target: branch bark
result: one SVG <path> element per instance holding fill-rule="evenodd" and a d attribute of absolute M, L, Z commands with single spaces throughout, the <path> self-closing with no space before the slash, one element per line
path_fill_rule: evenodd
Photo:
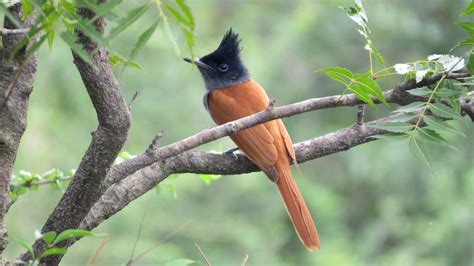
<path fill-rule="evenodd" d="M 4 216 L 7 208 L 9 183 L 19 144 L 27 125 L 27 111 L 33 82 L 37 68 L 38 55 L 36 53 L 27 61 L 25 49 L 21 49 L 17 55 L 10 60 L 13 50 L 19 41 L 23 37 L 22 30 L 14 29 L 14 23 L 5 16 L 3 32 L 18 32 L 18 34 L 5 36 L 2 37 L 3 49 L 0 49 L 0 264 L 2 264 L 1 256 L 7 244 L 7 230 L 3 223 Z M 9 8 L 12 15 L 19 21 L 21 21 L 21 6 L 17 4 Z M 26 21 L 22 23 L 24 27 L 28 27 L 36 20 L 36 16 L 32 15 Z"/>
<path fill-rule="evenodd" d="M 238 131 L 269 120 L 308 111 L 339 106 L 354 106 L 362 103 L 353 94 L 342 96 L 332 96 L 309 100 L 285 106 L 272 108 L 251 116 L 234 121 L 196 134 L 181 141 L 162 148 L 152 155 L 146 152 L 142 155 L 122 163 L 114 167 L 110 174 L 118 174 L 114 176 L 110 175 L 106 181 L 108 185 L 118 181 L 116 185 L 107 191 L 101 199 L 94 206 L 81 224 L 81 228 L 91 230 L 123 208 L 132 201 L 154 187 L 168 176 L 175 173 L 217 174 L 222 175 L 239 174 L 258 171 L 257 167 L 250 162 L 245 156 L 239 155 L 237 162 L 232 155 L 226 155 L 191 151 L 187 151 L 174 157 L 165 157 L 181 149 L 191 148 L 232 133 L 231 132 Z M 353 147 L 373 140 L 372 136 L 386 132 L 366 126 L 385 123 L 386 118 L 339 130 L 314 139 L 293 145 L 297 155 L 298 162 L 303 162 L 338 152 L 347 150 Z M 407 90 L 436 83 L 444 74 L 437 74 L 417 84 L 413 80 L 397 85 L 394 89 L 386 92 L 385 96 L 388 102 L 403 104 L 408 104 L 415 101 L 426 101 L 426 98 L 414 96 L 406 92 Z M 137 167 L 145 165 L 150 160 L 157 160 L 151 164 L 141 169 L 124 179 L 112 179 L 128 175 L 128 173 L 119 171 L 130 171 Z M 474 103 L 461 101 L 463 110 L 474 108 Z M 467 73 L 453 73 L 448 75 L 448 78 L 465 77 Z M 166 150 L 175 145 L 181 145 L 177 148 Z M 162 150 L 163 157 L 158 156 Z"/>
<path fill-rule="evenodd" d="M 119 85 L 108 62 L 108 54 L 106 50 L 97 46 L 93 41 L 80 32 L 76 32 L 79 42 L 91 56 L 92 65 L 85 62 L 73 52 L 74 62 L 80 74 L 96 112 L 99 124 L 97 129 L 92 134 L 92 140 L 71 182 L 62 198 L 42 228 L 42 232 L 54 231 L 58 233 L 71 228 L 77 228 L 95 202 L 100 198 L 103 192 L 100 185 L 107 174 L 112 164 L 126 141 L 131 120 L 129 110 L 122 96 Z M 47 265 L 58 265 L 62 257 L 58 255 L 45 257 L 41 262 Z M 80 8 L 77 13 L 86 19 L 91 19 L 95 14 L 89 9 Z M 94 23 L 97 31 L 103 33 L 105 26 L 104 18 L 98 18 Z M 45 248 L 44 242 L 40 240 L 33 245 L 35 254 L 40 254 Z M 26 253 L 21 256 L 21 260 L 26 261 L 31 260 L 31 254 Z"/>

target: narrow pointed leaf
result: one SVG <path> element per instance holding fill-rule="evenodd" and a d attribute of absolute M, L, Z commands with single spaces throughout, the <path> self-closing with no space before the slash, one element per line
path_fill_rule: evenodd
<path fill-rule="evenodd" d="M 60 233 L 54 241 L 53 244 L 57 244 L 65 240 L 76 237 L 94 236 L 97 235 L 92 232 L 84 230 L 74 229 L 69 229 Z"/>
<path fill-rule="evenodd" d="M 431 90 L 425 87 L 421 87 L 423 88 L 418 88 L 406 91 L 409 93 L 416 96 L 424 96 L 429 95 L 433 92 Z"/>
<path fill-rule="evenodd" d="M 407 138 L 411 135 L 404 133 L 385 133 L 387 134 L 382 134 L 373 136 L 372 138 L 380 139 L 385 140 L 392 140 L 399 141 Z"/>
<path fill-rule="evenodd" d="M 67 251 L 67 249 L 63 248 L 51 248 L 44 251 L 44 252 L 40 254 L 39 258 L 42 258 L 54 255 L 62 255 L 66 253 Z"/>
<path fill-rule="evenodd" d="M 72 33 L 68 32 L 61 32 L 60 36 L 69 46 L 81 59 L 90 64 L 92 63 L 91 58 L 88 52 L 87 53 L 81 45 L 77 43 L 76 42 L 76 38 Z"/>
<path fill-rule="evenodd" d="M 147 3 L 147 4 L 129 11 L 127 12 L 127 16 L 119 21 L 117 26 L 112 29 L 109 36 L 108 35 L 107 39 L 110 40 L 114 38 L 120 33 L 127 28 L 139 18 L 147 11 L 150 6 L 150 3 Z"/>
<path fill-rule="evenodd" d="M 448 123 L 433 116 L 424 116 L 424 121 L 428 126 L 430 128 L 437 130 L 450 132 L 460 134 L 465 137 L 467 137 L 461 131 L 448 124 Z"/>
<path fill-rule="evenodd" d="M 137 41 L 137 42 L 133 48 L 130 55 L 130 59 L 133 60 L 141 49 L 142 49 L 151 37 L 152 35 L 155 31 L 158 25 L 159 21 L 159 19 L 157 19 L 149 28 L 140 35 Z"/>
<path fill-rule="evenodd" d="M 52 231 L 50 232 L 44 233 L 41 238 L 42 238 L 47 245 L 53 244 L 52 243 L 55 238 L 56 238 L 57 234 L 56 232 Z"/>
<path fill-rule="evenodd" d="M 400 107 L 394 111 L 392 112 L 398 113 L 402 112 L 409 113 L 407 112 L 412 112 L 424 106 L 427 103 L 421 102 L 414 102 L 407 105 Z"/>
<path fill-rule="evenodd" d="M 402 122 L 389 122 L 381 125 L 369 125 L 368 127 L 381 129 L 386 130 L 392 132 L 407 132 L 413 129 L 414 125 L 408 123 Z"/>
<path fill-rule="evenodd" d="M 427 155 L 430 152 L 428 151 L 427 150 L 426 145 L 419 140 L 416 136 L 412 136 L 410 139 L 409 144 L 409 148 L 412 153 L 418 158 L 424 162 L 431 168 L 432 166 L 430 161 Z"/>
<path fill-rule="evenodd" d="M 462 116 L 453 109 L 443 104 L 437 103 L 433 103 L 435 104 L 430 104 L 430 109 L 434 115 L 445 118 L 452 119 L 462 119 Z"/>

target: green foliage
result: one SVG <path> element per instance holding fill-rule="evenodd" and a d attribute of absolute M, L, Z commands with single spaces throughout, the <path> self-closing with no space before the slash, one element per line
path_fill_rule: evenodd
<path fill-rule="evenodd" d="M 193 264 L 195 264 L 198 262 L 189 259 L 183 258 L 178 258 L 165 263 L 164 265 L 167 266 L 185 266 Z"/>
<path fill-rule="evenodd" d="M 348 90 L 353 92 L 359 99 L 368 104 L 375 109 L 377 107 L 371 97 L 372 96 L 378 100 L 386 105 L 387 104 L 383 96 L 382 90 L 378 84 L 368 74 L 356 74 L 347 69 L 338 67 L 328 67 L 319 71 L 325 74 L 330 78 L 344 85 L 345 87 L 344 91 Z"/>
<path fill-rule="evenodd" d="M 382 91 L 374 79 L 397 74 L 405 75 L 405 81 L 414 78 L 417 84 L 436 73 L 444 73 L 433 89 L 425 87 L 416 88 L 408 91 L 410 94 L 426 98 L 425 102 L 415 102 L 398 108 L 394 113 L 399 113 L 383 125 L 372 125 L 371 127 L 383 129 L 390 133 L 387 139 L 409 139 L 409 148 L 416 156 L 431 165 L 428 156 L 428 147 L 433 144 L 442 144 L 453 148 L 439 132 L 444 131 L 461 133 L 460 131 L 446 123 L 441 119 L 461 120 L 459 99 L 467 95 L 466 83 L 445 80 L 447 74 L 461 70 L 466 66 L 464 58 L 448 54 L 435 54 L 428 56 L 428 60 L 418 60 L 413 62 L 396 64 L 392 67 L 385 68 L 383 60 L 370 38 L 370 30 L 368 26 L 368 17 L 361 0 L 355 0 L 355 7 L 342 8 L 347 14 L 359 27 L 358 31 L 365 39 L 366 43 L 365 47 L 369 52 L 370 71 L 366 74 L 354 74 L 348 69 L 337 67 L 331 67 L 320 70 L 330 78 L 344 85 L 346 90 L 352 91 L 359 99 L 375 108 L 374 98 L 386 104 Z M 458 22 L 457 24 L 461 27 L 473 38 L 474 28 L 474 22 Z M 470 58 L 466 68 L 472 72 L 473 67 L 472 58 L 472 48 L 466 53 Z M 372 56 L 376 58 L 382 67 L 380 71 L 374 71 Z M 471 14 L 472 3 L 463 14 Z M 469 39 L 462 43 L 463 46 L 469 46 Z M 429 116 L 428 110 L 435 116 Z M 426 122 L 426 127 L 422 124 Z"/>
<path fill-rule="evenodd" d="M 23 240 L 15 239 L 13 240 L 24 248 L 31 254 L 33 259 L 30 261 L 22 263 L 22 265 L 37 265 L 39 259 L 50 256 L 57 255 L 62 255 L 66 254 L 67 250 L 66 248 L 63 248 L 56 246 L 60 243 L 66 240 L 73 238 L 77 238 L 91 236 L 98 236 L 94 233 L 89 231 L 76 229 L 71 229 L 63 231 L 59 234 L 53 231 L 44 233 L 43 234 L 39 231 L 35 231 L 35 238 L 43 240 L 46 245 L 45 249 L 40 255 L 36 256 L 31 246 L 27 242 Z"/>

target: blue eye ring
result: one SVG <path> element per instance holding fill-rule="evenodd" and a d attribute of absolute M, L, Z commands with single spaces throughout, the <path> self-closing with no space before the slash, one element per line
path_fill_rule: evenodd
<path fill-rule="evenodd" d="M 227 72 L 229 68 L 227 64 L 223 63 L 224 64 L 220 64 L 218 67 L 218 70 L 221 72 Z"/>

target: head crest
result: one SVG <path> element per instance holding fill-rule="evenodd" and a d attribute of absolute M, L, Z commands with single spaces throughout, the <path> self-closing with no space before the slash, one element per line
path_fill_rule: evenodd
<path fill-rule="evenodd" d="M 217 56 L 236 56 L 240 53 L 241 49 L 239 45 L 241 40 L 240 38 L 239 40 L 239 35 L 233 31 L 231 27 L 226 33 L 223 38 L 219 46 L 212 54 L 216 55 Z"/>

